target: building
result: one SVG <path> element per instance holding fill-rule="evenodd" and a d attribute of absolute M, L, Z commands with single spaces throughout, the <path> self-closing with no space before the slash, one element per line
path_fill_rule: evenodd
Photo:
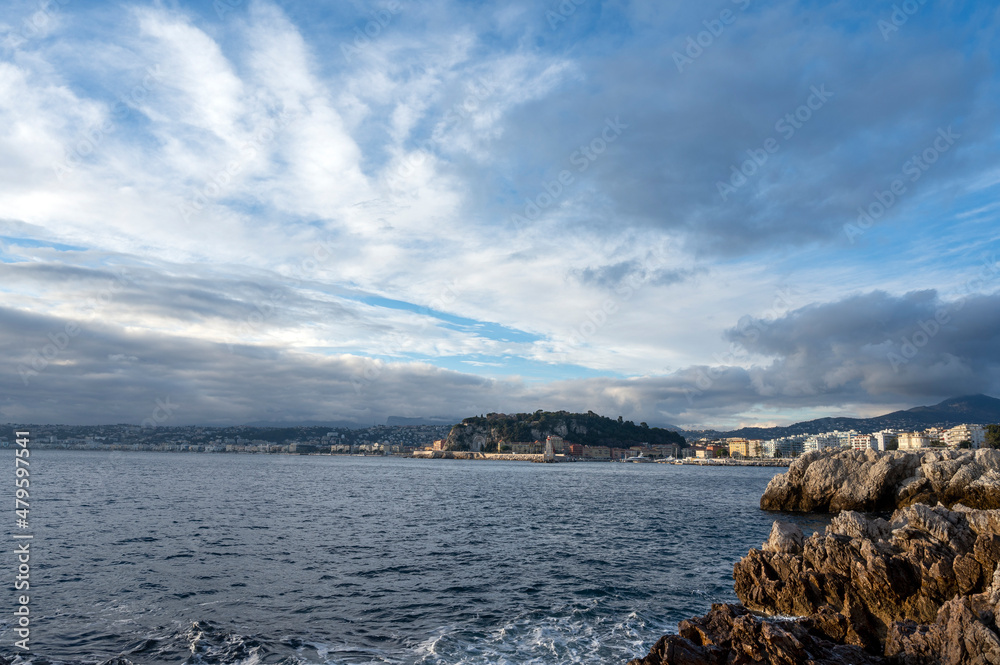
<path fill-rule="evenodd" d="M 850 447 L 854 450 L 859 450 L 876 449 L 877 443 L 872 434 L 855 434 L 850 436 Z"/>
<path fill-rule="evenodd" d="M 840 439 L 836 434 L 829 433 L 821 434 L 808 436 L 803 442 L 803 452 L 813 452 L 833 449 L 837 449 L 841 446 Z"/>
<path fill-rule="evenodd" d="M 875 450 L 882 451 L 896 450 L 898 447 L 898 433 L 894 430 L 885 430 L 874 433 L 872 436 L 875 442 Z"/>
<path fill-rule="evenodd" d="M 761 454 L 761 440 L 751 440 L 743 438 L 730 438 L 726 440 L 730 457 L 759 457 Z"/>
<path fill-rule="evenodd" d="M 764 457 L 779 458 L 787 458 L 796 457 L 804 452 L 804 446 L 805 436 L 794 436 L 764 441 L 762 445 Z"/>
<path fill-rule="evenodd" d="M 693 447 L 693 456 L 700 459 L 713 459 L 725 456 L 729 451 L 728 445 L 720 442 L 714 442 L 712 443 L 698 444 Z"/>
<path fill-rule="evenodd" d="M 534 442 L 515 442 L 508 444 L 512 453 L 519 454 L 538 454 L 542 453 L 544 446 L 539 440 Z"/>
<path fill-rule="evenodd" d="M 583 446 L 583 457 L 591 459 L 611 459 L 611 449 L 607 446 Z"/>
<path fill-rule="evenodd" d="M 583 444 L 571 443 L 568 446 L 568 451 L 571 456 L 583 456 Z"/>
<path fill-rule="evenodd" d="M 971 448 L 976 449 L 983 447 L 985 443 L 986 432 L 984 427 L 980 425 L 975 425 L 963 424 L 945 431 L 943 436 L 944 442 L 948 447 L 955 448 L 964 442 L 969 442 Z"/>
<path fill-rule="evenodd" d="M 903 432 L 898 434 L 898 450 L 918 450 L 923 448 L 927 448 L 931 446 L 931 439 L 924 432 Z"/>
<path fill-rule="evenodd" d="M 432 450 L 440 451 L 441 450 L 445 450 L 445 446 L 446 440 L 434 440 L 432 446 Z"/>
<path fill-rule="evenodd" d="M 946 431 L 944 428 L 936 427 L 926 428 L 924 434 L 929 438 L 931 447 L 941 447 L 945 446 L 944 435 Z"/>
<path fill-rule="evenodd" d="M 546 438 L 546 443 L 551 443 L 553 449 L 555 453 L 560 454 L 564 453 L 566 445 L 569 444 L 562 437 L 553 435 L 551 435 Z"/>
<path fill-rule="evenodd" d="M 652 449 L 661 457 L 672 457 L 677 458 L 681 457 L 682 445 L 675 443 L 669 444 L 660 444 L 652 446 Z"/>

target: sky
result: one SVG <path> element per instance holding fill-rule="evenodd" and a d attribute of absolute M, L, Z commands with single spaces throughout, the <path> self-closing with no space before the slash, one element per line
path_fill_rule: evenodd
<path fill-rule="evenodd" d="M 458 419 L 483 413 L 566 409 L 692 429 L 784 424 L 824 416 L 869 416 L 976 392 L 1000 396 L 1000 52 L 1000 7 L 993 2 L 557 0 L 478 2 L 472 0 L 125 2 L 0 1 L 0 408 L 0 422 L 85 424 L 153 422 L 162 425 L 321 421 L 381 423 L 389 416 Z"/>

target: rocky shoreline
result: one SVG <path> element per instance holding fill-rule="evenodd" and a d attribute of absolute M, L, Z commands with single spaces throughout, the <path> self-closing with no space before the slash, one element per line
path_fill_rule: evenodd
<path fill-rule="evenodd" d="M 1000 486 L 994 479 L 1000 466 L 1000 451 L 966 453 L 845 453 L 805 456 L 768 486 L 766 506 L 773 506 L 780 495 L 793 510 L 849 505 L 879 508 L 891 503 L 904 504 L 886 518 L 843 508 L 826 529 L 807 538 L 797 526 L 777 520 L 760 550 L 753 550 L 734 566 L 735 591 L 741 603 L 714 605 L 706 616 L 681 622 L 677 634 L 661 638 L 646 657 L 630 661 L 629 665 L 680 665 L 766 663 L 945 665 L 1000 663 L 1000 509 L 996 509 Z M 833 467 L 850 470 L 820 480 L 816 471 Z M 979 510 L 955 500 L 960 495 L 991 507 Z M 931 497 L 951 501 L 948 506 L 913 500 Z"/>
<path fill-rule="evenodd" d="M 788 473 L 776 476 L 769 484 L 761 499 L 761 508 L 767 510 L 806 512 L 837 512 L 845 510 L 890 512 L 894 509 L 920 503 L 935 505 L 940 502 L 948 506 L 960 504 L 973 508 L 986 509 L 1000 509 L 1000 450 L 984 449 L 975 451 L 933 450 L 925 452 L 894 451 L 882 453 L 871 450 L 830 453 L 809 453 L 798 458 L 790 467 Z"/>

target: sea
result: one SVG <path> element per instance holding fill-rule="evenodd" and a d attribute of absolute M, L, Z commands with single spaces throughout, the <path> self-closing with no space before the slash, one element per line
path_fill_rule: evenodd
<path fill-rule="evenodd" d="M 774 515 L 759 510 L 759 495 L 779 468 L 678 466 L 662 464 L 584 463 L 544 464 L 379 457 L 215 454 L 34 450 L 31 456 L 30 545 L 30 652 L 15 647 L 16 569 L 14 514 L 9 515 L 4 611 L 0 621 L 0 656 L 34 664 L 306 664 L 505 665 L 622 664 L 646 653 L 661 635 L 675 630 L 680 620 L 705 613 L 713 602 L 733 601 L 732 564 L 767 538 Z M 807 533 L 824 525 L 816 516 L 783 516 L 800 522 Z"/>

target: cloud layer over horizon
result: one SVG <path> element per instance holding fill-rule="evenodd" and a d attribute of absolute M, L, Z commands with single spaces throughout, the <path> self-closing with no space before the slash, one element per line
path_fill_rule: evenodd
<path fill-rule="evenodd" d="M 141 422 L 163 398 L 179 405 L 167 424 L 315 420 L 380 421 L 390 416 L 459 418 L 481 412 L 565 409 L 692 427 L 782 423 L 828 415 L 869 415 L 975 392 L 1000 395 L 1000 204 L 997 8 L 985 3 L 923 4 L 907 15 L 889 4 L 731 1 L 710 6 L 636 1 L 516 2 L 352 2 L 321 9 L 309 3 L 69 3 L 5 2 L 0 27 L 0 344 L 0 422 Z"/>

